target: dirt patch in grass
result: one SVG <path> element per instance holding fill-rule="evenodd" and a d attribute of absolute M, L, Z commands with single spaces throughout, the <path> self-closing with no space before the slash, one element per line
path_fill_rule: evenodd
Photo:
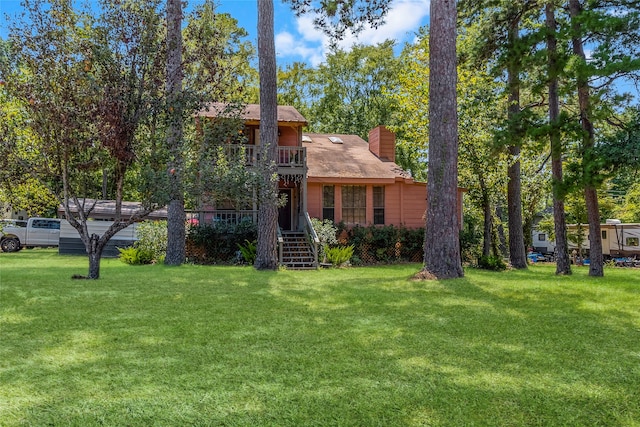
<path fill-rule="evenodd" d="M 425 269 L 423 269 L 417 273 L 413 276 L 412 276 L 411 280 L 415 281 L 430 280 L 437 280 L 438 278 L 432 273 Z"/>

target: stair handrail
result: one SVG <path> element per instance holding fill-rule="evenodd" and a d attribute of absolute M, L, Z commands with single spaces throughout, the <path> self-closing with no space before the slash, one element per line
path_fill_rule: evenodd
<path fill-rule="evenodd" d="M 318 248 L 320 241 L 316 232 L 314 228 L 310 217 L 308 212 L 305 212 L 304 217 L 306 230 L 311 239 L 313 255 L 314 256 L 314 260 L 316 267 L 318 264 Z"/>
<path fill-rule="evenodd" d="M 278 226 L 277 229 L 277 235 L 278 255 L 278 259 L 279 265 L 283 265 L 283 251 L 284 241 L 282 233 L 280 226 Z"/>

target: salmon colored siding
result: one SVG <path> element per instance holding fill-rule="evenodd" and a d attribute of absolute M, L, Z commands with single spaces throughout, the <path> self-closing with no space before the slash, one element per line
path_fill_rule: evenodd
<path fill-rule="evenodd" d="M 368 225 L 373 224 L 373 186 L 383 186 L 385 190 L 385 225 L 404 226 L 408 228 L 417 228 L 424 227 L 426 204 L 426 183 L 415 183 L 397 182 L 393 184 L 377 183 L 366 183 L 366 190 L 367 197 L 366 214 L 367 223 L 362 225 Z M 331 182 L 321 183 L 315 182 L 307 184 L 308 206 L 309 215 L 313 218 L 325 219 L 322 216 L 322 204 L 323 185 L 335 185 L 335 223 L 342 221 L 341 202 L 341 185 L 363 185 L 353 182 Z M 458 220 L 462 225 L 462 199 L 464 190 L 458 189 Z"/>
<path fill-rule="evenodd" d="M 385 194 L 385 210 L 384 215 L 385 225 L 403 225 L 410 228 L 424 227 L 423 215 L 426 208 L 426 191 L 425 184 L 421 183 L 406 184 L 402 182 L 397 182 L 393 184 L 377 183 L 366 183 L 366 224 L 361 225 L 373 224 L 374 220 L 373 191 L 373 186 L 383 186 Z M 341 182 L 313 183 L 309 182 L 307 186 L 307 209 L 311 217 L 323 219 L 322 214 L 323 203 L 322 201 L 323 185 L 335 185 L 335 222 L 340 222 L 342 218 L 341 185 L 363 185 L 356 182 Z"/>
<path fill-rule="evenodd" d="M 396 206 L 402 206 L 402 213 L 403 219 L 402 223 L 409 228 L 425 227 L 424 216 L 426 208 L 426 184 L 422 183 L 416 183 L 408 185 L 403 183 L 400 187 L 401 193 L 401 202 Z"/>
<path fill-rule="evenodd" d="M 286 126 L 279 126 L 278 129 L 279 134 L 278 143 L 279 146 L 300 146 L 299 139 L 299 135 L 298 128 L 294 128 Z"/>
<path fill-rule="evenodd" d="M 395 134 L 394 134 L 383 126 L 379 126 L 369 132 L 369 148 L 371 152 L 375 154 L 378 158 L 393 162 L 395 162 Z"/>
<path fill-rule="evenodd" d="M 308 183 L 307 188 L 307 209 L 310 217 L 315 218 L 322 219 L 322 184 Z"/>

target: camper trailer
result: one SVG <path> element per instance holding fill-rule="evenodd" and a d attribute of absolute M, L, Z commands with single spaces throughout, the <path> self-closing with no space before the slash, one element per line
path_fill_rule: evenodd
<path fill-rule="evenodd" d="M 534 252 L 542 253 L 542 255 L 549 256 L 553 255 L 555 252 L 555 241 L 550 238 L 549 234 L 543 231 L 533 230 L 532 237 L 532 244 Z"/>
<path fill-rule="evenodd" d="M 601 225 L 603 255 L 607 259 L 619 257 L 636 257 L 640 258 L 640 223 L 623 223 L 617 219 L 607 219 L 605 223 Z M 571 224 L 566 227 L 570 236 L 568 245 L 570 251 L 580 248 L 584 250 L 589 250 L 589 234 L 588 224 Z M 533 232 L 533 242 L 534 250 L 543 254 L 555 253 L 555 242 L 549 239 L 548 234 L 535 230 Z M 571 240 L 571 235 L 576 235 L 579 228 L 582 228 L 583 238 L 582 243 L 578 245 L 575 239 Z"/>
<path fill-rule="evenodd" d="M 607 219 L 605 224 L 601 224 L 603 255 L 607 258 L 640 256 L 640 223 L 623 223 L 619 220 L 615 219 Z M 588 226 L 585 225 L 586 229 L 584 241 L 581 246 L 588 249 L 589 245 Z M 567 227 L 569 231 L 576 228 L 575 224 Z M 570 243 L 568 248 L 573 249 L 578 245 Z"/>

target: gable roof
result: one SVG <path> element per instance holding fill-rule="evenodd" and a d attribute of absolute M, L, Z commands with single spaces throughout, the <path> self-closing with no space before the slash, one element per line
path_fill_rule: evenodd
<path fill-rule="evenodd" d="M 260 104 L 248 104 L 239 109 L 224 103 L 213 102 L 208 104 L 195 115 L 203 117 L 224 117 L 237 118 L 249 123 L 260 123 Z M 277 106 L 277 119 L 279 123 L 299 124 L 304 126 L 307 125 L 307 121 L 293 106 Z"/>
<path fill-rule="evenodd" d="M 410 174 L 400 168 L 396 163 L 382 160 L 372 153 L 369 149 L 369 144 L 357 135 L 331 134 L 318 134 L 304 133 L 311 138 L 312 142 L 303 142 L 303 146 L 307 148 L 307 156 L 308 176 L 310 180 L 317 178 L 366 179 L 374 179 L 387 181 L 401 179 L 411 179 Z M 343 143 L 333 143 L 329 137 L 339 137 Z"/>

